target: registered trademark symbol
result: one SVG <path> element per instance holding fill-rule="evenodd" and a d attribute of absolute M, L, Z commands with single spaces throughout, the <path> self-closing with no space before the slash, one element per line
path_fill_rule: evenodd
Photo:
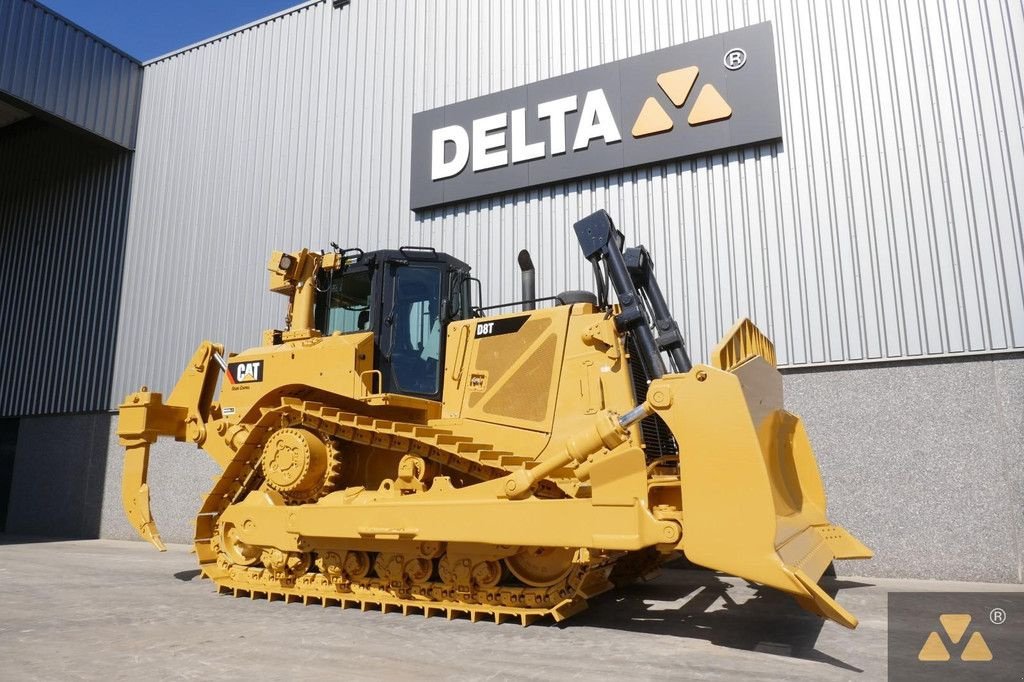
<path fill-rule="evenodd" d="M 1002 608 L 995 608 L 990 611 L 989 617 L 992 624 L 999 625 L 1005 622 L 1007 614 Z"/>
<path fill-rule="evenodd" d="M 737 70 L 741 68 L 745 65 L 747 57 L 745 50 L 741 48 L 733 48 L 726 53 L 723 60 L 724 66 L 730 70 Z"/>

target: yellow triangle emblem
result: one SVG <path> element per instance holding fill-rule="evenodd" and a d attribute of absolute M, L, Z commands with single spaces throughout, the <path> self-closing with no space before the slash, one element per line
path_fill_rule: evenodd
<path fill-rule="evenodd" d="M 713 85 L 707 83 L 702 88 L 688 118 L 689 125 L 693 126 L 729 118 L 732 113 L 732 109 Z"/>
<path fill-rule="evenodd" d="M 980 632 L 975 631 L 971 636 L 960 657 L 962 661 L 991 661 L 993 657 L 992 654 Z"/>
<path fill-rule="evenodd" d="M 696 65 L 662 73 L 657 76 L 657 83 L 677 108 L 681 107 L 689 94 L 700 70 Z"/>
<path fill-rule="evenodd" d="M 971 620 L 970 614 L 942 614 L 939 618 L 940 622 L 945 630 L 950 639 L 954 644 L 959 643 Z"/>
<path fill-rule="evenodd" d="M 653 97 L 649 97 L 645 102 L 632 128 L 632 135 L 637 138 L 648 135 L 665 132 L 672 129 L 673 123 L 669 116 Z"/>
<path fill-rule="evenodd" d="M 948 661 L 950 657 L 937 632 L 932 631 L 918 654 L 918 660 L 923 661 Z"/>

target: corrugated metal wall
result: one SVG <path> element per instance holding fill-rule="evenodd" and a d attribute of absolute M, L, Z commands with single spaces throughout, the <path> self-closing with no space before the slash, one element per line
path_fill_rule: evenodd
<path fill-rule="evenodd" d="M 552 0 L 548 2 L 355 0 L 341 11 L 322 1 L 146 66 L 113 401 L 142 382 L 169 389 L 195 344 L 205 337 L 225 340 L 232 349 L 256 343 L 260 329 L 281 324 L 283 299 L 265 292 L 264 264 L 271 248 L 325 247 L 329 239 L 365 248 L 428 243 L 474 263 L 489 300 L 512 300 L 519 291 L 514 255 L 523 245 L 535 252 L 541 293 L 592 285 L 571 232 L 571 222 L 597 208 L 607 207 L 632 241 L 647 243 L 695 356 L 701 359 L 737 316 L 749 315 L 776 339 L 783 364 L 808 365 L 1024 349 L 1024 253 L 1021 207 L 1024 162 L 1022 71 L 1024 16 L 1020 3 L 987 2 L 837 3 Z M 783 143 L 464 204 L 416 217 L 407 209 L 411 113 L 765 20 L 774 22 L 784 126 Z"/>
<path fill-rule="evenodd" d="M 0 0 L 0 91 L 46 113 L 128 149 L 134 146 L 139 96 L 141 90 L 142 68 L 137 61 L 32 0 Z"/>
<path fill-rule="evenodd" d="M 131 154 L 36 120 L 28 120 L 0 130 L 0 292 L 0 416 L 106 410 L 110 393 L 123 258 L 131 168 Z"/>

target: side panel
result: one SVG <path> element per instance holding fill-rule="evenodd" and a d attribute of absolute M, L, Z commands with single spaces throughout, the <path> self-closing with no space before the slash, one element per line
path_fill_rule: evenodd
<path fill-rule="evenodd" d="M 627 355 L 615 331 L 614 321 L 602 312 L 595 312 L 592 306 L 576 305 L 569 320 L 560 386 L 550 446 L 550 452 L 561 452 L 565 439 L 577 434 L 593 423 L 596 415 L 606 409 L 621 414 L 635 407 L 636 401 L 633 392 Z M 632 445 L 641 447 L 638 425 L 630 428 Z"/>
<path fill-rule="evenodd" d="M 445 376 L 445 416 L 455 416 L 543 432 L 550 432 L 558 391 L 570 306 L 560 306 L 555 308 L 490 317 L 451 324 L 448 338 L 456 340 L 448 354 Z"/>
<path fill-rule="evenodd" d="M 546 452 L 559 452 L 566 438 L 576 434 L 606 408 L 622 413 L 635 406 L 627 359 L 610 319 L 587 303 L 453 323 L 449 328 L 442 416 L 446 426 L 458 428 L 459 432 L 522 456 L 543 458 Z M 638 447 L 641 442 L 637 431 L 631 442 Z"/>
<path fill-rule="evenodd" d="M 362 374 L 373 368 L 372 333 L 354 333 L 293 342 L 275 346 L 253 348 L 228 358 L 230 379 L 222 382 L 219 400 L 225 417 L 243 414 L 268 394 L 284 386 L 297 385 L 353 398 L 364 396 Z"/>

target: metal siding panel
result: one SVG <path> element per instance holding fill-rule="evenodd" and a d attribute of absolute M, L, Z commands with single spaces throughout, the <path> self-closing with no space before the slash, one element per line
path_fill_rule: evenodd
<path fill-rule="evenodd" d="M 519 294 L 515 252 L 525 245 L 535 253 L 542 293 L 593 286 L 570 229 L 576 217 L 607 207 L 632 242 L 646 241 L 694 356 L 702 360 L 736 316 L 749 315 L 775 339 L 784 365 L 831 364 L 1024 349 L 1024 239 L 1018 186 L 1024 173 L 1021 6 L 996 2 L 795 4 L 778 0 L 759 2 L 628 3 L 567 0 L 520 4 L 447 0 L 409 4 L 385 0 L 334 10 L 328 2 L 310 4 L 146 65 L 113 402 L 143 380 L 169 390 L 197 341 L 214 337 L 236 350 L 256 343 L 261 329 L 280 325 L 285 301 L 265 292 L 264 258 L 275 248 L 323 247 L 328 240 L 369 249 L 404 244 L 432 244 L 474 264 L 489 301 L 514 300 Z M 773 21 L 784 127 L 783 142 L 580 180 L 413 214 L 407 210 L 411 113 L 516 86 L 764 20 Z"/>
<path fill-rule="evenodd" d="M 0 284 L 6 292 L 0 315 L 5 320 L 0 342 L 0 417 L 102 410 L 108 407 L 113 366 L 131 164 L 131 153 L 116 150 L 39 121 L 28 120 L 0 131 L 0 216 Z"/>
<path fill-rule="evenodd" d="M 0 4 L 0 91 L 58 119 L 85 130 L 130 150 L 135 144 L 135 120 L 137 116 L 142 67 L 138 62 L 32 0 L 3 0 Z"/>

